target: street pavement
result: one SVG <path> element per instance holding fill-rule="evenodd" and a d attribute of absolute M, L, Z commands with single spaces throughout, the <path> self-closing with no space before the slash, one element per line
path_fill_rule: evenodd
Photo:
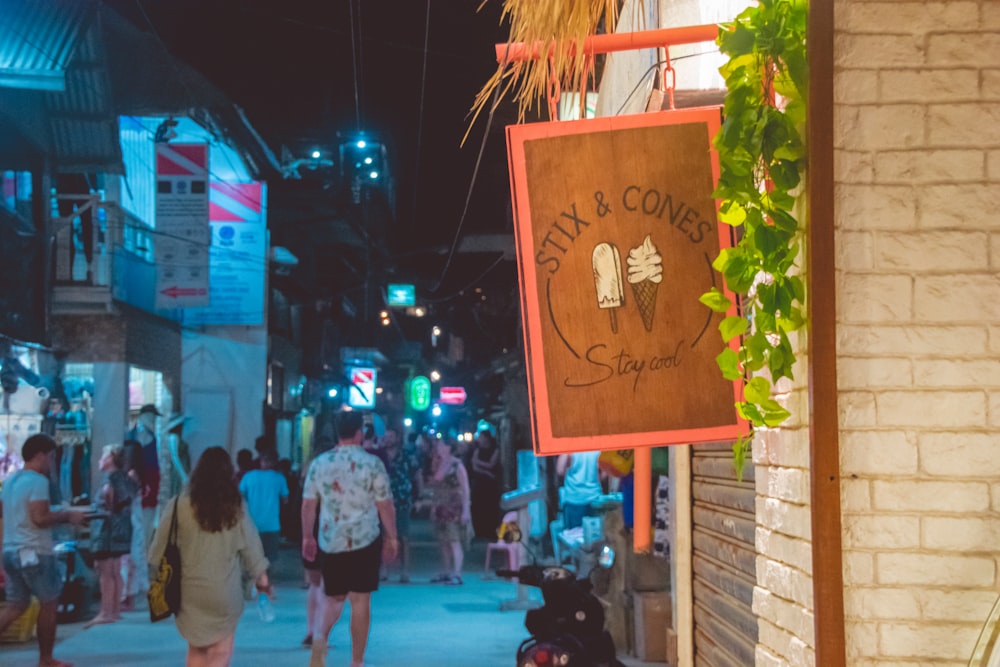
<path fill-rule="evenodd" d="M 425 521 L 414 521 L 412 583 L 401 585 L 395 572 L 372 597 L 372 628 L 365 661 L 377 667 L 514 667 L 516 648 L 528 635 L 523 626 L 524 611 L 501 611 L 501 604 L 517 597 L 516 584 L 483 576 L 485 544 L 477 541 L 467 555 L 462 586 L 451 586 L 428 583 L 438 571 L 438 554 Z M 122 622 L 82 629 L 83 622 L 59 625 L 55 657 L 72 662 L 77 667 L 182 667 L 187 646 L 170 620 L 150 624 L 146 610 L 125 613 Z M 254 603 L 248 602 L 236 632 L 233 667 L 306 667 L 310 653 L 299 645 L 305 634 L 305 595 L 297 549 L 287 546 L 282 549 L 275 575 L 277 619 L 269 625 L 260 620 Z M 349 606 L 331 634 L 328 667 L 346 667 L 350 664 Z M 36 667 L 38 646 L 33 642 L 0 645 L 0 667 Z M 664 665 L 638 661 L 620 656 L 629 667 Z M 536 590 L 530 590 L 534 599 L 541 599 Z"/>

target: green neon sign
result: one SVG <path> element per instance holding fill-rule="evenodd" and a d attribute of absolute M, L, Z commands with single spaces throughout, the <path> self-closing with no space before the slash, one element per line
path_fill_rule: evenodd
<path fill-rule="evenodd" d="M 424 411 L 430 407 L 431 399 L 431 382 L 426 376 L 416 376 L 409 381 L 408 394 L 408 403 L 410 408 L 416 411 Z"/>

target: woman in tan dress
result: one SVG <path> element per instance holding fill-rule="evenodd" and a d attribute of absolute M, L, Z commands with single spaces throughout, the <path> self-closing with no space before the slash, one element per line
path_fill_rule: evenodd
<path fill-rule="evenodd" d="M 235 480 L 235 471 L 229 453 L 218 446 L 204 450 L 191 474 L 187 489 L 167 504 L 149 551 L 150 562 L 159 562 L 167 543 L 172 511 L 177 511 L 177 542 L 181 556 L 181 607 L 175 618 L 178 631 L 189 644 L 186 667 L 229 667 L 232 658 L 235 630 L 243 609 L 244 599 L 240 573 L 243 569 L 255 580 L 258 591 L 271 594 L 271 587 L 267 575 L 268 562 L 264 555 L 259 535 L 244 505 Z"/>

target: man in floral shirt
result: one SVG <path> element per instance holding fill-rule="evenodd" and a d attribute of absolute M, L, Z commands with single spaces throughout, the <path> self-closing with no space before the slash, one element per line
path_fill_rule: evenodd
<path fill-rule="evenodd" d="M 346 599 L 351 601 L 352 667 L 363 666 L 370 624 L 370 594 L 378 588 L 381 561 L 394 561 L 398 550 L 395 513 L 388 475 L 381 460 L 363 449 L 363 420 L 360 412 L 342 412 L 337 421 L 338 446 L 315 459 L 308 470 L 304 487 L 302 511 L 303 537 L 302 552 L 305 559 L 314 560 L 318 553 L 324 584 L 326 599 L 322 616 L 317 622 L 320 627 L 312 628 L 313 640 L 310 667 L 324 667 L 329 633 L 341 615 Z M 312 529 L 318 510 L 320 519 L 318 539 L 314 537 Z"/>

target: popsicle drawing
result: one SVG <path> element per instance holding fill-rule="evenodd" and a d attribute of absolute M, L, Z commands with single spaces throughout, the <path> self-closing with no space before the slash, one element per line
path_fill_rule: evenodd
<path fill-rule="evenodd" d="M 662 258 L 648 234 L 640 245 L 630 250 L 627 259 L 627 279 L 632 287 L 645 329 L 650 332 L 652 331 L 658 287 L 662 280 Z"/>
<path fill-rule="evenodd" d="M 607 309 L 609 313 L 611 329 L 614 334 L 618 332 L 616 309 L 623 305 L 624 297 L 620 256 L 618 249 L 613 244 L 602 243 L 595 245 L 592 256 L 592 265 L 599 309 Z"/>

